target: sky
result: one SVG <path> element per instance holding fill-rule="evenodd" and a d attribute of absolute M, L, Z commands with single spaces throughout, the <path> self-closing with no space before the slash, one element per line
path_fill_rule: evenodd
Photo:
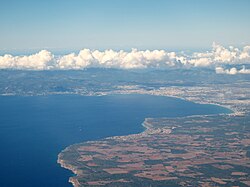
<path fill-rule="evenodd" d="M 138 0 L 21 0 L 0 0 L 0 53 L 15 51 L 38 51 L 44 49 L 52 51 L 73 51 L 85 48 L 102 50 L 109 49 L 119 50 L 121 49 L 128 50 L 132 48 L 136 48 L 144 50 L 149 49 L 169 49 L 173 50 L 182 49 L 207 49 L 211 48 L 213 41 L 226 46 L 245 46 L 250 44 L 250 0 Z"/>

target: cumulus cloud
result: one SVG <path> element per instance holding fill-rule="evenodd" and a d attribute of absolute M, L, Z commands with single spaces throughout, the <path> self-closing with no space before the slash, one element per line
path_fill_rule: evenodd
<path fill-rule="evenodd" d="M 92 67 L 117 68 L 122 69 L 133 69 L 156 68 L 166 69 L 173 67 L 216 67 L 228 64 L 246 64 L 250 62 L 250 46 L 244 46 L 241 50 L 231 46 L 227 48 L 213 42 L 212 50 L 207 52 L 199 53 L 196 52 L 190 55 L 182 53 L 170 52 L 163 50 L 144 50 L 144 51 L 133 49 L 130 52 L 121 50 L 120 51 L 108 50 L 103 51 L 86 49 L 81 50 L 79 53 L 72 53 L 61 56 L 56 56 L 47 50 L 43 50 L 35 54 L 26 56 L 14 56 L 6 54 L 7 55 L 0 56 L 0 69 L 22 69 L 39 70 L 62 69 L 82 69 Z M 236 72 L 238 73 L 248 72 L 245 68 Z M 230 69 L 229 72 L 234 73 L 236 69 Z M 221 69 L 217 68 L 216 72 L 224 71 Z"/>
<path fill-rule="evenodd" d="M 84 49 L 79 52 L 79 54 L 74 53 L 63 56 L 57 60 L 57 68 L 66 69 L 80 69 L 88 67 L 99 67 L 112 68 L 131 69 L 154 68 L 158 67 L 161 68 L 169 66 L 176 66 L 176 55 L 174 52 L 168 53 L 164 50 L 160 50 L 148 51 L 150 50 L 143 51 L 139 51 L 136 49 L 132 49 L 129 53 L 122 50 L 120 51 L 106 50 L 102 52 L 97 50 L 92 51 L 88 49 Z"/>
<path fill-rule="evenodd" d="M 228 74 L 232 75 L 239 74 L 250 74 L 250 69 L 246 69 L 244 65 L 242 68 L 243 69 L 238 70 L 234 67 L 229 69 L 225 69 L 221 67 L 216 67 L 215 70 L 217 74 Z"/>
<path fill-rule="evenodd" d="M 54 57 L 54 55 L 50 52 L 46 50 L 43 50 L 38 53 L 32 55 L 26 56 L 14 56 L 6 54 L 7 55 L 1 56 L 0 57 L 0 68 L 3 69 L 29 69 L 40 70 L 49 69 L 54 67 L 53 63 Z"/>
<path fill-rule="evenodd" d="M 232 46 L 229 46 L 229 48 L 226 48 L 216 43 L 213 43 L 212 50 L 207 52 L 201 53 L 194 53 L 190 58 L 189 63 L 195 66 L 211 66 L 221 64 L 219 65 L 228 64 L 234 64 L 249 63 L 250 61 L 250 46 L 246 46 L 241 50 Z"/>

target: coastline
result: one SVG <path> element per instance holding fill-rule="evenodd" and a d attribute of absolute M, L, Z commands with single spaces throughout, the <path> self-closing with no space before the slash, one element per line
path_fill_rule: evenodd
<path fill-rule="evenodd" d="M 75 169 L 72 165 L 65 163 L 65 160 L 61 159 L 63 153 L 69 150 L 71 146 L 74 146 L 72 145 L 71 145 L 67 147 L 59 153 L 57 161 L 58 165 L 59 163 L 61 167 L 66 169 L 72 172 L 73 174 L 73 175 L 77 176 L 78 175 L 78 171 L 76 167 Z M 73 177 L 75 176 L 71 176 L 68 181 L 70 183 L 75 187 L 79 187 L 80 185 L 80 183 Z"/>
<path fill-rule="evenodd" d="M 68 146 L 58 154 L 58 156 L 57 163 L 60 164 L 61 167 L 70 171 L 74 174 L 70 177 L 68 181 L 70 183 L 75 187 L 79 187 L 81 186 L 78 180 L 77 181 L 77 177 L 79 177 L 79 172 L 78 168 L 77 168 L 72 165 L 68 163 L 65 162 L 67 161 L 61 158 L 65 152 L 71 151 L 69 150 L 73 148 L 73 147 L 78 146 L 83 143 L 85 143 L 92 142 L 90 143 L 97 142 L 97 141 L 93 140 L 94 141 L 88 141 L 80 143 L 73 144 Z M 150 118 L 145 118 L 144 122 L 140 124 L 144 127 L 144 130 L 141 132 L 136 134 L 132 134 L 121 136 L 115 136 L 109 137 L 99 140 L 98 141 L 103 141 L 113 139 L 134 138 L 133 136 L 147 135 L 147 133 L 154 127 L 149 123 L 147 121 L 148 119 L 152 119 Z M 168 132 L 171 133 L 171 132 L 172 131 Z"/>
<path fill-rule="evenodd" d="M 220 116 L 218 115 L 225 116 L 229 116 L 233 117 L 240 116 L 244 116 L 247 114 L 246 113 L 241 107 L 236 104 L 228 103 L 224 103 L 229 101 L 227 100 L 229 99 L 224 99 L 221 103 L 215 102 L 211 102 L 211 98 L 208 97 L 204 102 L 204 98 L 197 97 L 194 99 L 190 99 L 185 97 L 175 96 L 170 94 L 148 93 L 134 92 L 130 93 L 118 92 L 114 94 L 118 94 L 145 94 L 157 96 L 170 97 L 179 99 L 183 100 L 200 104 L 204 104 L 213 105 L 225 108 L 231 111 L 233 113 L 224 113 L 205 115 L 194 115 L 182 117 L 175 117 L 172 119 L 184 118 L 214 116 Z M 74 146 L 80 145 L 81 143 L 77 143 L 69 146 L 64 149 L 58 156 L 58 161 L 57 161 L 61 166 L 62 167 L 71 171 L 76 175 L 69 178 L 69 182 L 75 187 L 81 186 L 77 179 L 79 173 L 77 168 L 69 164 L 65 163 L 65 160 L 62 160 L 61 157 L 62 153 L 63 153 L 70 149 Z M 147 135 L 153 127 L 149 122 L 148 124 L 147 120 L 151 118 L 145 118 L 143 123 L 141 124 L 145 129 L 141 132 L 136 134 L 132 134 L 123 136 L 116 136 L 104 138 L 103 140 L 116 139 L 127 139 L 131 137 L 131 138 L 142 135 Z M 113 92 L 111 93 L 101 94 L 102 96 L 104 95 L 108 95 L 113 94 L 115 93 Z M 87 143 L 88 142 L 83 142 L 83 143 Z M 90 142 L 94 142 L 96 141 L 92 141 Z"/>
<path fill-rule="evenodd" d="M 77 179 L 79 176 L 80 172 L 77 167 L 74 166 L 68 163 L 65 162 L 68 162 L 60 157 L 62 157 L 64 153 L 69 151 L 76 146 L 78 146 L 84 143 L 88 143 L 91 142 L 91 143 L 96 142 L 98 142 L 94 140 L 92 141 L 88 141 L 74 144 L 70 145 L 60 152 L 58 156 L 57 163 L 60 164 L 61 167 L 71 171 L 73 174 L 74 175 L 70 177 L 68 181 L 70 183 L 75 187 L 79 187 L 81 186 L 78 180 Z M 145 118 L 143 122 L 143 123 L 140 124 L 144 127 L 144 130 L 141 132 L 136 134 L 132 134 L 121 136 L 115 136 L 109 137 L 99 140 L 97 141 L 104 141 L 107 140 L 116 139 L 123 140 L 134 139 L 137 137 L 141 136 L 141 137 L 149 135 L 154 133 L 153 128 L 154 130 L 154 126 L 150 123 L 147 121 L 155 118 Z M 195 117 L 199 117 L 216 116 L 223 115 L 223 116 L 227 115 L 231 115 L 233 114 L 229 114 L 221 113 L 221 114 L 201 115 L 193 115 L 181 117 L 174 117 L 170 119 L 174 120 L 181 119 L 185 119 Z M 170 134 L 172 130 L 170 128 L 168 133 Z"/>
<path fill-rule="evenodd" d="M 77 174 L 78 170 L 72 166 L 68 164 L 65 163 L 63 159 L 60 159 L 61 155 L 62 155 L 63 151 L 66 151 L 69 147 L 66 148 L 66 149 L 61 152 L 60 152 L 58 156 L 57 163 L 60 164 L 61 167 L 71 171 L 72 172 L 74 173 L 72 174 L 77 176 Z M 80 185 L 80 183 L 75 179 L 73 178 L 75 177 L 70 177 L 68 182 L 70 183 L 75 187 L 79 187 Z"/>

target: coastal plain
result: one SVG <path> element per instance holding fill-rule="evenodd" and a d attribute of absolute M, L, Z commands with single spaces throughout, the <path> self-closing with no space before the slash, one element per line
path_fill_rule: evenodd
<path fill-rule="evenodd" d="M 198 116 L 178 118 L 174 118 L 146 119 L 144 123 L 146 130 L 139 134 L 108 138 L 103 140 L 83 143 L 70 146 L 60 153 L 58 161 L 62 166 L 73 171 L 76 175 L 69 180 L 76 186 L 219 186 L 250 186 L 250 180 L 249 176 L 250 170 L 250 150 L 249 143 L 250 137 L 249 130 L 249 117 L 230 117 L 226 115 L 220 115 L 218 116 Z"/>
<path fill-rule="evenodd" d="M 151 90 L 127 86 L 121 87 L 115 93 L 125 94 L 132 93 L 173 96 L 201 103 L 210 103 L 223 106 L 233 110 L 231 114 L 223 114 L 192 116 L 172 118 L 146 118 L 143 124 L 145 131 L 141 133 L 124 136 L 111 137 L 96 141 L 91 141 L 73 145 L 68 147 L 59 154 L 58 161 L 61 166 L 74 172 L 75 175 L 70 178 L 70 182 L 75 186 L 188 186 L 250 186 L 250 141 L 249 85 L 248 81 L 229 85 L 224 83 L 223 86 L 213 85 L 205 85 L 202 87 L 168 87 Z"/>

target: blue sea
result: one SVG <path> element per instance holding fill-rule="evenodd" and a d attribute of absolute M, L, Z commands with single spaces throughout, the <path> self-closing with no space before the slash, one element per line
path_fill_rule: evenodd
<path fill-rule="evenodd" d="M 72 173 L 69 171 L 60 167 L 57 163 L 57 155 L 66 147 L 73 144 L 89 140 L 95 140 L 111 136 L 124 135 L 140 132 L 144 130 L 141 125 L 146 117 L 178 117 L 192 115 L 227 113 L 232 111 L 215 105 L 205 105 L 197 104 L 179 99 L 167 97 L 146 95 L 121 95 L 99 96 L 58 95 L 57 95 L 50 96 L 0 96 L 0 187 L 70 187 L 71 185 L 68 180 Z"/>

